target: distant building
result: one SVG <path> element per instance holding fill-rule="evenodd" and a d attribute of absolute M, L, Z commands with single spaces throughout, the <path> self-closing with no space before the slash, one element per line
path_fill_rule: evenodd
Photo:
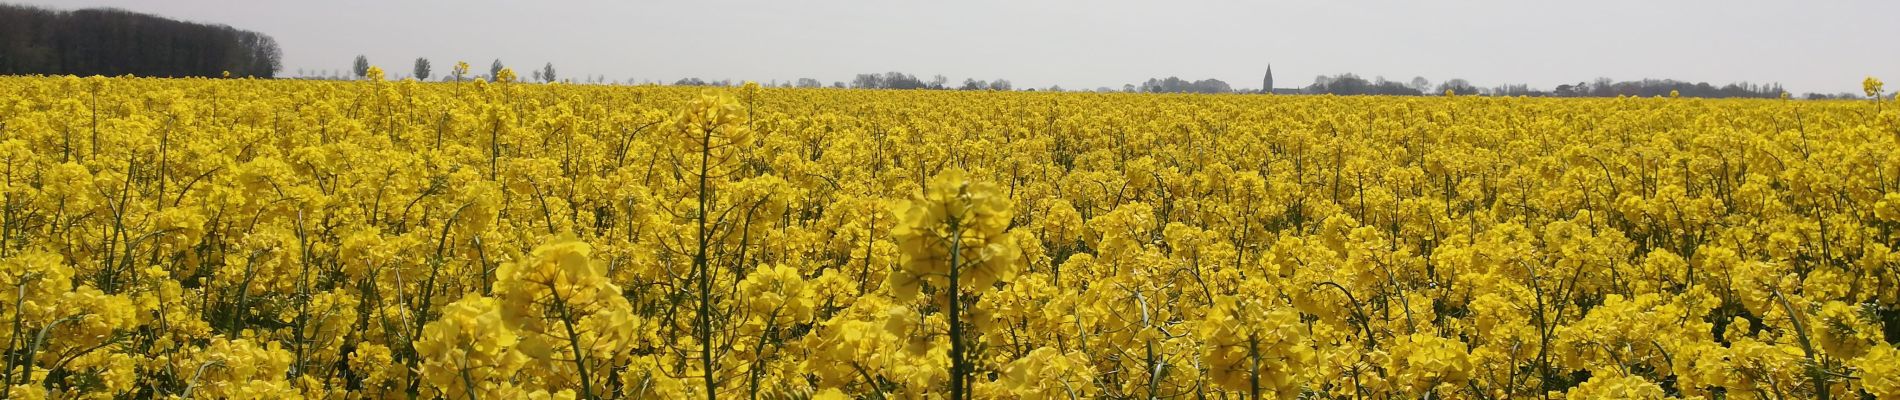
<path fill-rule="evenodd" d="M 1304 94 L 1305 92 L 1299 88 L 1278 88 L 1274 86 L 1274 79 L 1271 65 L 1269 65 L 1265 73 L 1263 80 L 1262 88 L 1258 93 L 1269 94 L 1278 94 L 1289 95 Z"/>
<path fill-rule="evenodd" d="M 1275 91 L 1274 81 L 1271 66 L 1270 64 L 1267 69 L 1263 80 L 1262 93 L 1274 93 Z"/>

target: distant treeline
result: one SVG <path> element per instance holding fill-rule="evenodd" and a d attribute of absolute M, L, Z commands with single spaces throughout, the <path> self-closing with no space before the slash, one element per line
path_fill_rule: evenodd
<path fill-rule="evenodd" d="M 1380 77 L 1368 80 L 1349 73 L 1316 77 L 1314 83 L 1299 90 L 1303 94 L 1368 95 L 1441 95 L 1447 92 L 1463 95 L 1550 97 L 1607 97 L 1628 96 L 1647 97 L 1676 95 L 1686 97 L 1713 98 L 1778 98 L 1787 92 L 1780 84 L 1756 84 L 1745 82 L 1717 86 L 1704 82 L 1689 82 L 1666 79 L 1647 79 L 1636 81 L 1617 81 L 1607 78 L 1599 78 L 1593 81 L 1559 85 L 1547 90 L 1532 87 L 1526 84 L 1509 84 L 1488 88 L 1478 87 L 1463 79 L 1452 79 L 1435 85 L 1421 76 L 1404 82 L 1390 81 Z"/>
<path fill-rule="evenodd" d="M 1780 84 L 1758 84 L 1743 82 L 1717 86 L 1704 82 L 1690 82 L 1665 79 L 1646 79 L 1638 81 L 1616 81 L 1606 78 L 1599 78 L 1594 81 L 1559 85 L 1548 91 L 1529 88 L 1528 85 L 1506 85 L 1489 91 L 1495 95 L 1546 97 L 1605 97 L 1628 96 L 1646 97 L 1678 95 L 1684 97 L 1715 98 L 1778 98 L 1786 92 Z"/>
<path fill-rule="evenodd" d="M 1195 81 L 1189 81 L 1173 76 L 1163 79 L 1148 79 L 1136 89 L 1141 92 L 1152 93 L 1229 93 L 1234 91 L 1229 84 L 1217 79 L 1206 79 Z"/>
<path fill-rule="evenodd" d="M 1599 78 L 1592 81 L 1558 85 L 1550 89 L 1535 88 L 1525 84 L 1508 84 L 1491 87 L 1480 87 L 1464 79 L 1452 79 L 1436 83 L 1419 76 L 1405 81 L 1394 81 L 1379 77 L 1367 79 L 1351 73 L 1317 76 L 1312 83 L 1303 87 L 1271 89 L 1275 94 L 1301 94 L 1435 96 L 1449 92 L 1458 95 L 1550 97 L 1607 97 L 1628 96 L 1645 97 L 1677 95 L 1683 97 L 1716 98 L 1778 98 L 1787 92 L 1780 84 L 1733 83 L 1719 86 L 1703 82 L 1691 82 L 1666 79 L 1646 79 L 1634 81 L 1617 81 L 1607 78 Z M 805 78 L 773 85 L 784 87 L 821 87 L 875 89 L 972 90 L 1016 90 L 1007 79 L 988 81 L 966 79 L 962 85 L 950 85 L 942 74 L 926 81 L 906 72 L 857 74 L 851 82 L 835 82 L 827 86 L 815 79 Z M 1174 76 L 1149 79 L 1139 84 L 1130 84 L 1117 88 L 1103 87 L 1079 91 L 1145 93 L 1263 93 L 1267 90 L 1237 89 L 1219 79 L 1190 80 Z M 712 82 L 689 78 L 680 80 L 674 85 L 730 85 L 729 81 Z M 1800 97 L 1812 99 L 1857 98 L 1854 94 L 1809 94 Z M 1047 88 L 1027 88 L 1022 90 L 1073 91 L 1056 86 Z"/>
<path fill-rule="evenodd" d="M 1690 82 L 1665 79 L 1647 79 L 1635 81 L 1617 81 L 1607 78 L 1599 78 L 1593 81 L 1559 85 L 1547 90 L 1524 84 L 1508 84 L 1491 87 L 1479 87 L 1464 79 L 1451 79 L 1435 84 L 1422 76 L 1403 81 L 1394 81 L 1381 77 L 1367 79 L 1351 73 L 1317 76 L 1311 85 L 1293 88 L 1276 88 L 1270 67 L 1261 83 L 1266 89 L 1236 89 L 1220 79 L 1189 80 L 1174 76 L 1149 79 L 1139 84 L 1125 84 L 1121 88 L 1067 89 L 1057 86 L 1042 88 L 1017 88 L 1007 79 L 984 80 L 966 79 L 959 85 L 952 84 L 949 78 L 938 74 L 926 80 L 905 72 L 861 73 L 848 82 L 838 81 L 827 84 L 812 78 L 761 83 L 769 87 L 882 89 L 913 90 L 1077 91 L 1086 92 L 1244 94 L 1271 93 L 1275 94 L 1429 96 L 1452 94 L 1464 96 L 1587 97 L 1612 97 L 1623 96 L 1644 97 L 1671 96 L 1709 98 L 1778 98 L 1790 94 L 1779 84 L 1734 83 L 1718 86 L 1703 82 Z M 675 86 L 734 86 L 735 82 L 728 79 L 715 80 L 687 77 L 671 82 Z M 622 82 L 613 82 L 600 74 L 561 82 L 607 84 L 642 84 L 665 83 L 629 78 Z M 1862 97 L 1854 93 L 1826 94 L 1809 93 L 1801 97 L 1809 99 L 1857 99 Z M 549 63 L 535 73 L 535 81 L 556 82 L 553 64 Z M 347 79 L 340 72 L 319 71 L 312 77 L 300 69 L 297 73 L 298 77 L 326 79 Z M 427 80 L 429 60 L 418 58 L 413 76 Z M 359 55 L 354 63 L 354 77 L 361 77 L 370 65 L 366 58 Z M 496 59 L 490 68 L 491 76 L 504 68 L 501 61 Z M 460 76 L 446 77 L 442 80 L 460 80 Z"/>
<path fill-rule="evenodd" d="M 217 77 L 228 71 L 233 76 L 273 77 L 280 67 L 281 52 L 274 39 L 266 35 L 225 26 L 191 23 L 117 9 L 91 9 L 60 11 L 24 6 L 0 4 L 0 74 L 133 75 L 163 77 Z"/>
<path fill-rule="evenodd" d="M 894 71 L 881 74 L 871 73 L 857 75 L 847 86 L 851 88 L 870 89 L 919 89 L 942 90 L 954 89 L 961 90 L 1001 90 L 1006 91 L 1015 89 L 1010 81 L 1003 79 L 998 79 L 991 81 L 968 79 L 964 80 L 961 85 L 951 87 L 948 78 L 942 75 L 936 75 L 927 81 L 920 79 L 913 75 Z M 801 79 L 799 86 L 803 87 L 808 83 L 816 83 L 816 80 Z M 848 87 L 841 85 L 834 85 L 834 87 Z"/>

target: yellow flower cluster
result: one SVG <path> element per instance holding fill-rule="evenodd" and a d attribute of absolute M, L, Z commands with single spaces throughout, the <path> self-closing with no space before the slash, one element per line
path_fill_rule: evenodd
<path fill-rule="evenodd" d="M 902 255 L 897 268 L 889 275 L 887 286 L 900 296 L 915 296 L 921 283 L 929 283 L 938 288 L 948 288 L 952 276 L 964 290 L 978 291 L 1009 280 L 1017 273 L 1021 253 L 1007 231 L 1012 220 L 1011 202 L 994 184 L 970 181 L 964 171 L 953 168 L 940 173 L 930 181 L 921 197 L 898 205 L 896 226 L 890 234 L 898 244 Z"/>
<path fill-rule="evenodd" d="M 466 398 L 470 397 L 497 398 L 514 390 L 509 379 L 517 373 L 526 360 L 526 356 L 515 350 L 518 340 L 516 334 L 502 324 L 498 306 L 494 299 L 471 294 L 442 308 L 440 318 L 425 325 L 415 350 L 421 355 L 420 372 L 430 391 L 448 398 Z"/>
<path fill-rule="evenodd" d="M 382 82 L 377 68 L 362 81 L 0 77 L 0 343 L 0 398 L 531 398 L 535 399 L 728 398 L 1900 398 L 1900 124 L 1900 109 L 1869 101 L 1164 95 L 1006 92 L 934 92 L 520 84 L 511 69 L 485 80 Z"/>
<path fill-rule="evenodd" d="M 1592 377 L 1569 392 L 1567 398 L 1582 399 L 1663 399 L 1667 396 L 1661 387 L 1640 377 L 1600 375 Z"/>
<path fill-rule="evenodd" d="M 1465 344 L 1455 339 L 1442 338 L 1422 333 L 1400 336 L 1390 347 L 1390 354 L 1385 355 L 1385 371 L 1391 375 L 1387 378 L 1395 385 L 1394 390 L 1399 393 L 1421 393 L 1432 391 L 1455 389 L 1465 384 L 1469 377 L 1472 366 Z"/>

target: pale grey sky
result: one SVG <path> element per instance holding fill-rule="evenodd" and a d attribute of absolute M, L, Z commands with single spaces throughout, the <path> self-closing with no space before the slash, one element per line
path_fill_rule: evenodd
<path fill-rule="evenodd" d="M 1218 78 L 1238 88 L 1258 88 L 1264 68 L 1271 62 L 1279 87 L 1305 86 L 1315 75 L 1348 72 L 1394 80 L 1465 78 L 1481 86 L 1523 82 L 1542 89 L 1602 77 L 1625 80 L 1649 77 L 1725 83 L 1737 81 L 1780 82 L 1792 92 L 1859 92 L 1861 79 L 1870 74 L 1900 83 L 1900 0 L 1683 0 L 1534 1 L 1514 0 L 1377 1 L 1177 1 L 1089 0 L 844 1 L 702 0 L 624 1 L 374 0 L 27 0 L 31 4 L 65 9 L 107 6 L 201 22 L 222 23 L 275 36 L 284 51 L 284 71 L 347 69 L 357 53 L 393 72 L 407 73 L 416 57 L 429 57 L 440 72 L 462 59 L 483 72 L 496 57 L 521 71 L 551 61 L 563 77 L 592 76 L 672 82 L 682 77 L 768 81 L 811 77 L 827 82 L 849 80 L 854 73 L 900 71 L 926 78 L 941 73 L 952 80 L 1008 78 L 1018 87 L 1115 88 L 1154 77 Z"/>

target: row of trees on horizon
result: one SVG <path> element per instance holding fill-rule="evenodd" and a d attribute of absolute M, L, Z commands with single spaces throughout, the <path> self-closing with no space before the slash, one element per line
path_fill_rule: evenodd
<path fill-rule="evenodd" d="M 1706 98 L 1778 98 L 1787 92 L 1779 83 L 1763 84 L 1740 82 L 1718 86 L 1703 82 L 1692 82 L 1667 79 L 1645 79 L 1633 81 L 1616 81 L 1609 78 L 1598 78 L 1592 81 L 1558 85 L 1548 91 L 1525 84 L 1509 84 L 1492 87 L 1480 87 L 1458 77 L 1434 84 L 1424 77 L 1415 77 L 1408 81 L 1394 81 L 1381 77 L 1366 79 L 1351 73 L 1317 76 L 1312 84 L 1297 88 L 1270 88 L 1273 82 L 1270 68 L 1261 89 L 1236 89 L 1220 79 L 1187 80 L 1177 77 L 1153 78 L 1138 84 L 1128 84 L 1119 89 L 1104 87 L 1094 89 L 1072 90 L 1057 86 L 1021 89 L 1032 91 L 1081 91 L 1085 92 L 1247 94 L 1255 93 L 1419 96 L 1444 94 L 1490 96 L 1559 97 L 1676 96 Z M 966 79 L 957 85 L 944 75 L 935 75 L 927 80 L 912 74 L 894 71 L 883 73 L 859 73 L 849 82 L 837 81 L 828 85 L 814 78 L 801 78 L 789 81 L 773 81 L 763 84 L 770 87 L 880 89 L 909 90 L 984 90 L 1009 91 L 1018 89 L 1007 79 L 984 80 Z M 577 80 L 560 80 L 552 62 L 532 71 L 532 81 L 602 84 L 660 84 L 665 82 L 643 81 L 632 78 L 622 81 L 609 80 L 603 75 L 589 75 Z M 369 65 L 366 57 L 359 55 L 349 76 L 339 71 L 318 71 L 312 76 L 299 69 L 299 77 L 322 79 L 352 79 L 365 75 Z M 670 82 L 676 86 L 733 86 L 732 80 L 712 80 L 690 77 Z M 416 58 L 410 77 L 425 80 L 432 78 L 430 61 L 425 58 Z M 490 66 L 489 74 L 470 77 L 442 76 L 440 80 L 489 79 L 505 67 L 498 58 Z M 1852 93 L 1827 94 L 1809 93 L 1802 97 L 1809 99 L 1849 99 L 1862 97 Z"/>
<path fill-rule="evenodd" d="M 1417 77 L 1405 82 L 1391 81 L 1379 76 L 1369 80 L 1350 73 L 1317 76 L 1311 85 L 1298 89 L 1299 93 L 1349 95 L 1435 95 L 1447 93 L 1466 95 L 1546 97 L 1610 97 L 1625 96 L 1648 97 L 1677 95 L 1685 97 L 1712 98 L 1777 98 L 1788 92 L 1779 83 L 1763 84 L 1740 82 L 1718 86 L 1703 82 L 1691 82 L 1668 79 L 1646 79 L 1631 81 L 1618 81 L 1608 78 L 1598 78 L 1592 81 L 1558 85 L 1548 90 L 1535 88 L 1527 84 L 1507 84 L 1489 88 L 1476 86 L 1463 79 L 1452 79 L 1433 85 L 1427 78 Z M 1853 94 L 1824 95 L 1811 93 L 1805 96 L 1811 98 L 1853 98 Z"/>
<path fill-rule="evenodd" d="M 366 56 L 358 55 L 353 62 L 350 75 L 346 76 L 334 71 L 318 71 L 325 73 L 315 76 L 306 75 L 304 70 L 299 69 L 297 77 L 303 79 L 354 79 L 368 76 L 372 65 Z M 501 71 L 507 68 L 499 58 L 490 65 L 488 74 L 470 76 L 467 65 L 459 62 L 448 74 L 440 76 L 441 81 L 460 81 L 468 79 L 490 80 L 492 77 L 501 75 Z M 408 77 L 423 81 L 429 80 L 434 74 L 432 62 L 425 58 L 416 58 Z M 543 67 L 530 71 L 532 81 L 547 83 L 560 81 L 553 63 L 546 63 Z M 589 81 L 585 83 L 607 83 L 602 81 Z"/>
<path fill-rule="evenodd" d="M 1313 83 L 1303 87 L 1289 88 L 1272 87 L 1270 74 L 1261 89 L 1238 89 L 1219 79 L 1186 80 L 1178 77 L 1154 78 L 1138 84 L 1127 84 L 1120 88 L 1101 87 L 1091 90 L 1068 90 L 1058 86 L 1030 90 L 1153 93 L 1257 94 L 1262 93 L 1290 94 L 1376 95 L 1414 96 L 1451 94 L 1460 95 L 1550 97 L 1606 97 L 1629 96 L 1645 97 L 1677 95 L 1684 97 L 1715 98 L 1777 98 L 1788 92 L 1779 83 L 1763 84 L 1740 82 L 1717 86 L 1706 82 L 1693 82 L 1668 79 L 1645 79 L 1630 81 L 1618 81 L 1608 78 L 1598 78 L 1592 81 L 1558 85 L 1548 90 L 1535 88 L 1527 84 L 1509 84 L 1492 87 L 1477 86 L 1464 79 L 1454 78 L 1436 84 L 1421 76 L 1404 82 L 1387 80 L 1383 77 L 1366 79 L 1350 72 L 1336 75 L 1323 75 L 1316 77 Z M 940 83 L 945 79 L 940 75 L 928 83 L 920 83 L 908 74 L 891 72 L 883 74 L 859 74 L 850 86 L 838 82 L 834 87 L 881 89 L 953 89 Z M 1812 99 L 1847 99 L 1864 97 L 1853 93 L 1826 94 L 1809 93 L 1801 97 Z M 982 81 L 966 81 L 965 85 L 954 89 L 971 90 L 978 89 L 999 90 L 981 85 Z M 999 79 L 1004 84 L 1001 90 L 1008 90 L 1008 81 Z M 818 87 L 801 84 L 796 87 Z"/>

